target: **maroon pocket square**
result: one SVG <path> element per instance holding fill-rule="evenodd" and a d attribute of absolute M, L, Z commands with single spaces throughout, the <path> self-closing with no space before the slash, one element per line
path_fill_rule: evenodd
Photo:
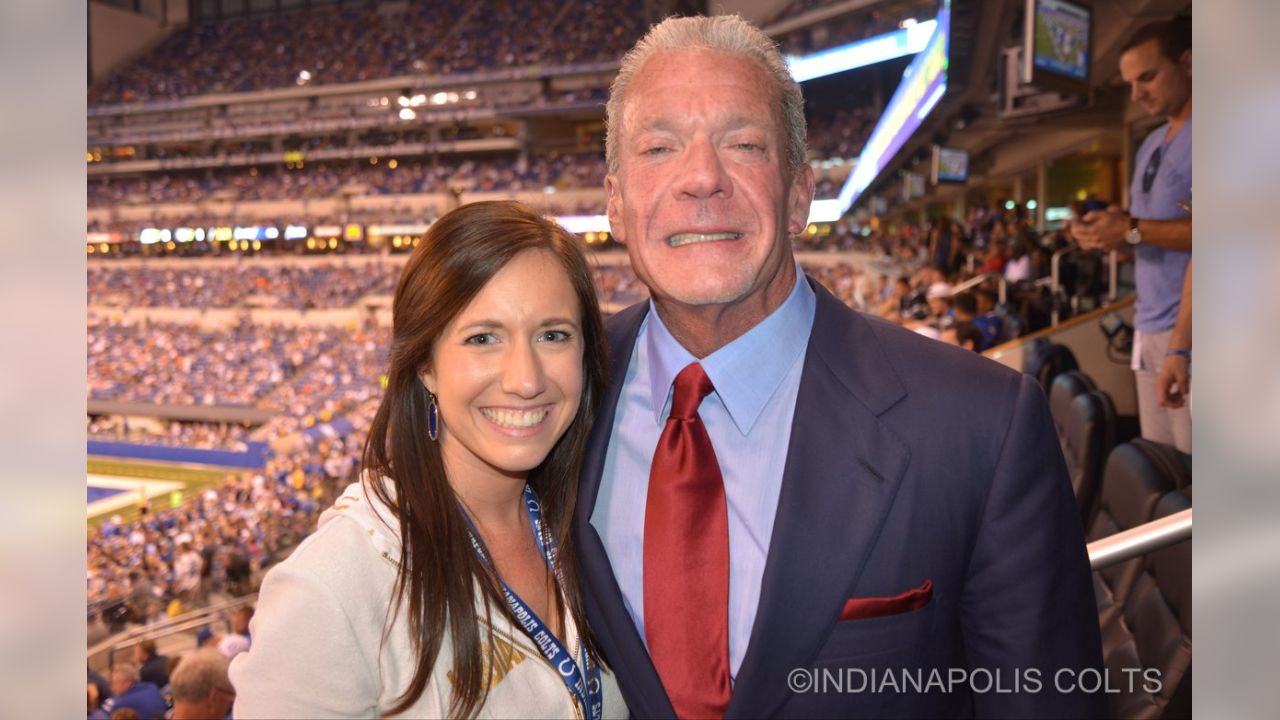
<path fill-rule="evenodd" d="M 928 603 L 932 596 L 932 580 L 926 580 L 921 586 L 893 596 L 881 597 L 852 598 L 847 600 L 839 617 L 839 621 L 860 620 L 910 612 L 919 609 Z"/>

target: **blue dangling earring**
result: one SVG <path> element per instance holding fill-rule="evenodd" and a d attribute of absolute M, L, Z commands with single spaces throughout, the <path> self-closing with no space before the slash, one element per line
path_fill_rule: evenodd
<path fill-rule="evenodd" d="M 439 433 L 439 424 L 437 399 L 434 393 L 428 392 L 429 402 L 427 413 L 428 436 L 433 441 L 437 441 Z"/>

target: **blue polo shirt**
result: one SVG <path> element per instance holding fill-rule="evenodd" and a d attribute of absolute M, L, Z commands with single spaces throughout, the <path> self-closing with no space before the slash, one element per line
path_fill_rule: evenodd
<path fill-rule="evenodd" d="M 1167 220 L 1188 218 L 1189 214 L 1177 206 L 1178 201 L 1191 202 L 1192 166 L 1192 120 L 1189 116 L 1186 123 L 1171 140 L 1165 139 L 1170 126 L 1166 123 L 1155 130 L 1144 141 L 1136 154 L 1130 192 L 1130 214 L 1140 219 Z M 1135 326 L 1141 333 L 1152 334 L 1169 330 L 1174 326 L 1178 312 L 1184 276 L 1192 254 L 1153 246 L 1144 243 L 1136 247 L 1135 279 L 1137 291 Z M 1143 190 L 1143 179 L 1156 148 L 1161 150 L 1161 159 L 1149 192 Z"/>

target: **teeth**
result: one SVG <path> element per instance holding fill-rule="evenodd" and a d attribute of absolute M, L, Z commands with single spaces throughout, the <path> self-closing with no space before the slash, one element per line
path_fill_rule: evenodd
<path fill-rule="evenodd" d="M 532 427 L 540 423 L 549 412 L 549 408 L 542 408 L 537 410 L 525 411 L 499 410 L 484 408 L 480 411 L 489 419 L 497 424 L 514 428 L 525 428 Z"/>
<path fill-rule="evenodd" d="M 732 232 L 723 232 L 721 233 L 684 233 L 675 235 L 668 238 L 667 243 L 670 247 L 678 247 L 689 244 L 728 240 L 735 240 L 742 237 L 742 233 Z"/>

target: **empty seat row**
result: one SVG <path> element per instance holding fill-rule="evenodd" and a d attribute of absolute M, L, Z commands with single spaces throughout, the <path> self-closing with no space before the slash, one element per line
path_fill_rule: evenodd
<path fill-rule="evenodd" d="M 1095 571 L 1094 576 L 1108 685 L 1116 691 L 1108 694 L 1111 716 L 1119 718 L 1179 718 L 1191 716 L 1191 651 L 1192 647 L 1191 562 L 1192 545 L 1190 539 Z M 1139 439 L 1115 447 L 1107 459 L 1097 511 L 1087 537 L 1091 542 L 1191 508 L 1191 475 L 1187 459 L 1173 447 Z"/>
<path fill-rule="evenodd" d="M 1111 398 L 1077 367 L 1065 346 L 1040 346 L 1027 367 L 1044 386 L 1087 538 L 1090 543 L 1191 508 L 1190 458 L 1172 447 L 1141 439 L 1119 443 L 1118 419 Z M 1191 716 L 1191 656 L 1192 634 L 1191 595 L 1191 540 L 1186 541 L 1096 570 L 1094 580 L 1107 678 L 1109 715 L 1118 718 L 1179 718 Z"/>
<path fill-rule="evenodd" d="M 1097 511 L 1098 493 L 1105 462 L 1116 442 L 1116 411 L 1110 396 L 1100 391 L 1088 376 L 1077 370 L 1070 370 L 1057 375 L 1052 382 L 1049 391 L 1050 410 L 1061 445 L 1080 514 L 1082 527 L 1089 528 Z"/>

